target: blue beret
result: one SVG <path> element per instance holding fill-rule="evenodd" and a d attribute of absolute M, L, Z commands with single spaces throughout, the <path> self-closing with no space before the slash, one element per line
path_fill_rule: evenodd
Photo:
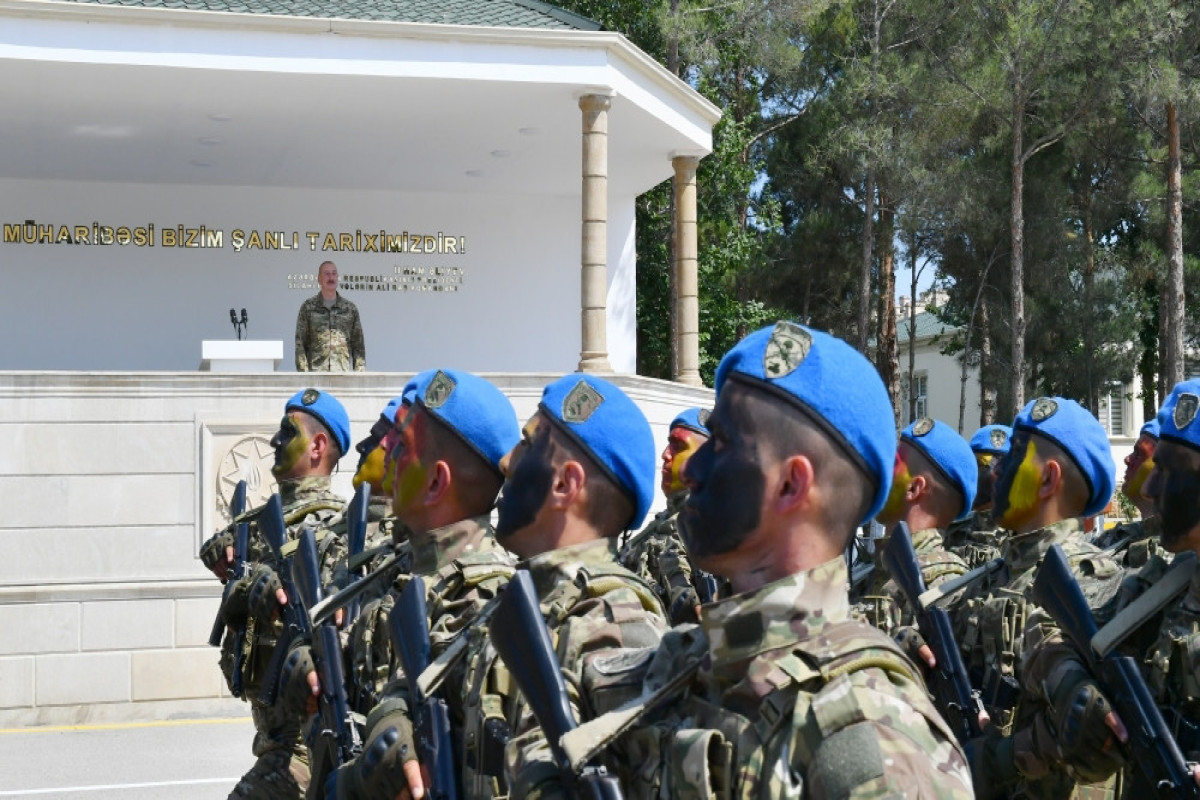
<path fill-rule="evenodd" d="M 978 469 L 973 450 L 955 429 L 944 423 L 926 417 L 916 420 L 902 431 L 901 438 L 922 452 L 934 465 L 963 498 L 964 504 L 956 518 L 960 518 L 970 512 L 975 500 L 978 478 Z"/>
<path fill-rule="evenodd" d="M 1140 430 L 1139 435 L 1146 435 L 1158 440 L 1160 436 L 1161 427 L 1160 423 L 1156 417 L 1146 422 Z"/>
<path fill-rule="evenodd" d="M 486 462 L 497 474 L 501 474 L 499 462 L 521 439 L 519 423 L 510 401 L 495 385 L 472 373 L 450 369 L 429 370 L 416 376 L 415 397 L 414 405 L 419 405 L 454 432 Z"/>
<path fill-rule="evenodd" d="M 1089 490 L 1089 499 L 1081 515 L 1090 516 L 1099 513 L 1106 507 L 1112 495 L 1116 480 L 1116 469 L 1107 435 L 1096 417 L 1076 401 L 1060 397 L 1040 397 L 1027 404 L 1014 421 L 1014 430 L 1026 430 L 1051 440 L 1066 452 L 1082 473 Z"/>
<path fill-rule="evenodd" d="M 671 421 L 669 428 L 682 427 L 692 430 L 706 437 L 710 436 L 710 432 L 707 426 L 709 411 L 698 407 L 693 407 L 683 411 Z"/>
<path fill-rule="evenodd" d="M 381 416 L 389 422 L 394 421 L 396 411 L 404 400 L 403 395 L 391 399 L 382 411 Z"/>
<path fill-rule="evenodd" d="M 1160 427 L 1159 438 L 1183 444 L 1195 449 L 1200 449 L 1200 423 L 1196 422 L 1200 405 L 1200 379 L 1193 379 L 1177 384 L 1159 411 L 1157 420 Z"/>
<path fill-rule="evenodd" d="M 726 354 L 717 368 L 715 386 L 719 395 L 726 380 L 734 374 L 789 401 L 798 407 L 825 431 L 876 485 L 875 495 L 860 525 L 872 520 L 885 503 L 890 488 L 897 444 L 892 406 L 886 389 L 874 366 L 847 343 L 828 334 L 790 322 L 782 321 L 749 335 Z"/>
<path fill-rule="evenodd" d="M 426 383 L 433 377 L 437 370 L 427 370 L 416 374 L 412 379 L 411 378 L 402 390 L 401 397 L 403 403 L 410 405 L 416 402 L 417 396 L 417 386 Z"/>
<path fill-rule="evenodd" d="M 973 434 L 969 442 L 971 450 L 977 453 L 1006 454 L 1010 451 L 1012 430 L 1009 426 L 997 424 L 991 424 L 982 427 Z"/>
<path fill-rule="evenodd" d="M 342 404 L 331 394 L 313 388 L 309 388 L 298 392 L 289 399 L 285 407 L 285 413 L 293 410 L 297 410 L 310 414 L 319 420 L 334 438 L 342 455 L 348 452 L 350 444 L 350 425 L 348 416 Z"/>
<path fill-rule="evenodd" d="M 592 456 L 618 487 L 622 489 L 633 503 L 635 511 L 626 528 L 633 529 L 640 527 L 653 498 L 657 468 L 657 454 L 653 434 L 644 413 L 619 387 L 605 380 L 586 374 L 569 374 L 545 387 L 539 407 Z"/>

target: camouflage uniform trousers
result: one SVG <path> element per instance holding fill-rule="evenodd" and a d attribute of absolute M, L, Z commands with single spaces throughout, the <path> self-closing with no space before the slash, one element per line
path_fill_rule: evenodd
<path fill-rule="evenodd" d="M 295 336 L 295 358 L 297 371 L 365 371 L 365 342 L 358 310 L 353 303 L 338 294 L 331 308 L 326 308 L 320 293 L 303 302 L 298 313 Z"/>
<path fill-rule="evenodd" d="M 545 552 L 525 562 L 539 596 L 539 604 L 572 700 L 576 719 L 589 719 L 594 713 L 581 697 L 585 658 L 621 648 L 646 648 L 657 646 L 668 626 L 660 602 L 648 583 L 619 564 L 616 539 L 604 539 Z M 466 751 L 463 786 L 466 798 L 525 797 L 541 782 L 540 768 L 529 774 L 508 773 L 505 763 L 510 749 L 519 747 L 544 748 L 545 739 L 486 635 L 472 637 L 464 693 L 463 735 Z M 471 745 L 486 738 L 490 721 L 493 731 L 499 724 L 514 738 L 492 759 L 485 758 L 481 747 L 476 758 Z"/>
<path fill-rule="evenodd" d="M 971 595 L 951 609 L 956 635 L 974 687 L 980 690 L 995 731 L 977 746 L 977 779 L 1005 797 L 1055 799 L 1112 797 L 1114 781 L 1085 784 L 1077 782 L 1070 766 L 1031 749 L 1035 731 L 1043 731 L 1043 721 L 1051 716 L 1054 690 L 1067 662 L 1075 658 L 1051 617 L 1032 602 L 1031 592 L 1041 560 L 1054 543 L 1062 547 L 1072 571 L 1101 625 L 1110 618 L 1118 602 L 1123 572 L 1116 562 L 1087 542 L 1079 520 L 1069 518 L 1033 532 L 1010 536 L 1004 546 L 1005 568 L 972 589 Z"/>
<path fill-rule="evenodd" d="M 891 640 L 877 630 L 849 618 L 846 563 L 840 558 L 768 585 L 755 592 L 724 599 L 703 609 L 701 626 L 679 626 L 667 634 L 658 648 L 643 653 L 611 651 L 588 660 L 584 695 L 601 713 L 629 702 L 650 703 L 647 712 L 628 727 L 606 729 L 608 715 L 587 725 L 598 733 L 591 745 L 619 775 L 628 798 L 890 797 L 971 798 L 971 783 L 965 756 L 931 702 L 918 672 Z M 546 752 L 525 748 L 517 768 L 529 773 L 549 759 Z M 543 790 L 530 796 L 553 797 L 554 791 Z"/>

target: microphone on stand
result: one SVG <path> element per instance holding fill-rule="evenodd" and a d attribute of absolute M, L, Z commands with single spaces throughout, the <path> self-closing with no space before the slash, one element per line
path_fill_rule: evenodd
<path fill-rule="evenodd" d="M 241 339 L 239 323 L 235 309 L 231 308 L 229 311 L 230 319 L 235 329 L 235 333 L 236 333 L 239 340 Z"/>
<path fill-rule="evenodd" d="M 242 307 L 241 312 L 241 316 L 240 325 L 243 332 L 246 331 L 248 324 L 248 317 L 246 309 Z"/>

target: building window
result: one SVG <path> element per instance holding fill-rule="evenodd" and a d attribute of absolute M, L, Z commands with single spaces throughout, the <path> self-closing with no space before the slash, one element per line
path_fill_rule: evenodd
<path fill-rule="evenodd" d="M 910 405 L 910 398 L 915 397 L 915 416 L 908 419 L 908 424 L 927 415 L 927 372 L 915 372 L 910 383 L 906 381 L 904 387 L 904 405 L 902 411 L 907 416 Z"/>
<path fill-rule="evenodd" d="M 1107 393 L 1101 397 L 1100 420 L 1107 434 L 1111 436 L 1120 436 L 1125 434 L 1125 408 L 1123 385 L 1119 383 L 1113 383 L 1109 385 Z"/>

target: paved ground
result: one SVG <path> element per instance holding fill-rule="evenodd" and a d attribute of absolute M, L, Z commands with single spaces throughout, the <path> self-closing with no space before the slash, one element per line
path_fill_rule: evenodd
<path fill-rule="evenodd" d="M 206 719 L 118 724 L 0 729 L 0 798 L 51 798 L 80 797 L 84 800 L 169 798 L 173 800 L 215 800 L 226 797 L 239 778 L 254 762 L 250 747 L 254 729 L 249 717 L 233 719 Z"/>

